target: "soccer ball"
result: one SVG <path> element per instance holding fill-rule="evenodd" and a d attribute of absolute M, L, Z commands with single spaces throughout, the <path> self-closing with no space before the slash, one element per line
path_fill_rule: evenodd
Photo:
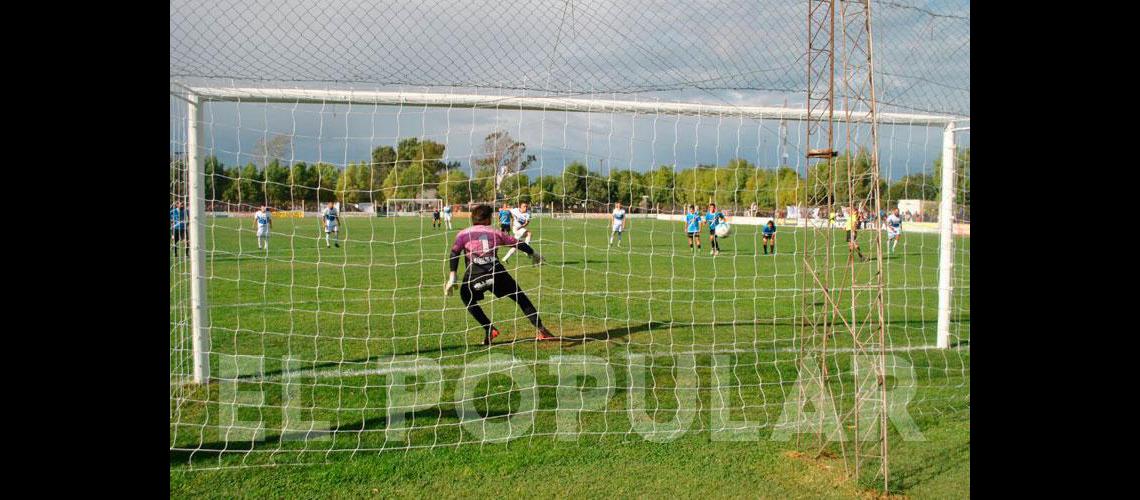
<path fill-rule="evenodd" d="M 727 223 L 721 223 L 714 229 L 715 233 L 718 238 L 724 238 L 729 236 L 731 232 L 731 226 Z"/>

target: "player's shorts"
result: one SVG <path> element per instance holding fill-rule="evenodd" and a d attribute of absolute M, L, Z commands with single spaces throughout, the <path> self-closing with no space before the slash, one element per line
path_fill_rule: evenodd
<path fill-rule="evenodd" d="M 268 227 L 259 227 L 257 230 L 257 236 L 260 237 L 268 237 L 270 232 Z"/>
<path fill-rule="evenodd" d="M 898 230 L 894 230 L 888 229 L 887 232 L 888 239 L 893 239 L 897 238 L 900 234 Z"/>
<path fill-rule="evenodd" d="M 516 239 L 520 239 L 524 237 L 529 230 L 528 227 L 520 226 L 513 229 L 513 234 Z"/>
<path fill-rule="evenodd" d="M 331 232 L 338 232 L 338 225 L 335 223 L 326 223 L 325 230 L 326 233 Z"/>
<path fill-rule="evenodd" d="M 187 238 L 187 230 L 186 226 L 182 226 L 177 228 L 172 228 L 172 233 L 175 244 L 176 243 L 181 240 Z"/>
<path fill-rule="evenodd" d="M 622 223 L 618 223 L 613 225 L 612 230 L 614 232 L 623 232 L 624 230 L 624 224 Z"/>
<path fill-rule="evenodd" d="M 715 236 L 715 226 L 710 226 L 709 231 L 709 235 Z"/>
<path fill-rule="evenodd" d="M 687 231 L 686 233 L 688 237 L 698 237 L 699 235 L 699 231 Z"/>
<path fill-rule="evenodd" d="M 433 213 L 433 220 L 439 220 L 440 218 L 440 214 L 438 213 Z"/>
<path fill-rule="evenodd" d="M 451 220 L 452 217 L 450 213 L 444 213 L 442 217 L 446 220 Z"/>
<path fill-rule="evenodd" d="M 847 231 L 846 232 L 846 242 L 852 242 L 857 240 L 857 233 L 858 232 L 849 230 Z"/>
<path fill-rule="evenodd" d="M 762 236 L 765 241 L 770 240 L 775 237 L 775 233 L 771 233 L 773 234 L 762 234 Z"/>
<path fill-rule="evenodd" d="M 460 297 L 465 305 L 471 305 L 484 299 L 487 292 L 491 292 L 496 298 L 519 293 L 519 289 L 517 283 L 501 264 L 496 263 L 491 272 L 481 270 L 477 267 L 468 267 L 460 285 Z"/>
<path fill-rule="evenodd" d="M 501 223 L 500 226 L 501 231 L 505 233 L 509 233 L 510 231 L 510 224 L 508 223 Z"/>

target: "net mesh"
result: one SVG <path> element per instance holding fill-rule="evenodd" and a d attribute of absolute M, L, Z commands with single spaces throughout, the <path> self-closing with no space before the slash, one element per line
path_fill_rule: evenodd
<path fill-rule="evenodd" d="M 184 99 L 187 87 L 406 90 L 443 95 L 467 91 L 486 96 L 553 95 L 580 103 L 617 100 L 803 106 L 805 7 L 799 2 L 722 2 L 692 11 L 639 2 L 311 3 L 171 2 L 171 205 L 188 204 L 187 124 L 197 123 L 205 173 L 204 253 L 213 384 L 193 384 L 188 244 L 172 223 L 170 280 L 171 461 L 191 469 L 317 462 L 361 453 L 519 440 L 666 441 L 699 435 L 718 440 L 780 439 L 803 383 L 804 320 L 823 304 L 801 260 L 827 250 L 847 258 L 843 216 L 818 209 L 829 206 L 826 177 L 806 162 L 805 123 L 722 112 L 711 114 L 630 113 L 244 99 L 204 103 L 196 123 Z M 896 248 L 885 236 L 866 240 L 882 243 L 887 363 L 911 424 L 892 420 L 896 439 L 911 439 L 934 419 L 969 418 L 969 133 L 958 133 L 951 349 L 936 349 L 939 253 L 937 223 L 943 129 L 924 125 L 888 125 L 878 130 L 883 208 L 899 208 L 904 230 Z M 882 109 L 969 116 L 969 3 L 940 3 L 937 8 L 897 2 L 873 2 Z M 510 297 L 484 299 L 483 308 L 503 334 L 491 348 L 482 345 L 483 331 L 458 298 L 443 295 L 447 251 L 477 202 L 514 208 L 529 202 L 531 244 L 547 261 L 537 268 L 520 252 L 506 266 L 560 342 L 534 342 L 535 329 Z M 836 412 L 848 412 L 859 382 L 853 375 L 854 345 L 840 336 L 832 340 Z M 695 245 L 685 224 L 689 206 L 706 216 L 713 201 L 733 228 L 713 257 L 708 225 L 698 225 Z M 835 159 L 852 176 L 866 175 L 868 138 L 860 135 Z M 397 217 L 382 217 L 395 200 L 439 199 L 450 209 L 437 224 L 431 211 L 409 210 Z M 883 232 L 886 214 L 864 213 L 863 234 Z M 321 212 L 330 201 L 339 208 L 335 233 Z M 765 248 L 763 226 L 775 222 L 774 255 Z M 264 207 L 272 221 L 261 239 L 255 213 Z M 613 212 L 620 201 L 627 213 L 616 241 Z"/>
<path fill-rule="evenodd" d="M 656 91 L 682 92 L 690 98 L 732 103 L 759 97 L 743 91 L 787 93 L 801 100 L 805 85 L 806 9 L 802 1 L 720 1 L 678 10 L 673 2 L 659 0 L 472 2 L 281 1 L 271 4 L 233 0 L 220 2 L 171 2 L 170 73 L 176 78 L 208 78 L 276 82 L 311 82 L 432 87 L 461 87 L 551 93 L 642 93 Z M 911 110 L 969 117 L 969 1 L 872 1 L 876 30 L 876 62 L 880 112 Z"/>

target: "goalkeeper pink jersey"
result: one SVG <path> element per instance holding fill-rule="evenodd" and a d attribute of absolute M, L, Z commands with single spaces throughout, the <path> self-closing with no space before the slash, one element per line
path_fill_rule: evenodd
<path fill-rule="evenodd" d="M 451 249 L 454 252 L 465 251 L 468 265 L 473 264 L 484 266 L 497 262 L 497 248 L 501 246 L 514 246 L 518 244 L 518 240 L 510 235 L 483 225 L 477 225 L 465 229 L 459 232 Z"/>

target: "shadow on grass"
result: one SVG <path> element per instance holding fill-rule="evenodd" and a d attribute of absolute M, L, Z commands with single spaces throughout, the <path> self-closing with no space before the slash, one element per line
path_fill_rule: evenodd
<path fill-rule="evenodd" d="M 261 440 L 221 441 L 205 442 L 191 445 L 194 449 L 169 449 L 170 466 L 196 465 L 205 462 L 218 462 L 228 457 L 235 460 L 240 456 L 256 451 L 262 453 L 270 451 L 282 455 L 312 453 L 318 453 L 323 456 L 329 453 L 343 452 L 350 453 L 354 449 L 329 448 L 328 434 L 337 434 L 340 442 L 346 439 L 356 439 L 350 436 L 364 432 L 379 433 L 388 427 L 387 414 L 375 417 L 362 419 L 333 426 L 326 430 L 268 435 Z M 411 422 L 418 419 L 460 421 L 453 405 L 444 405 L 407 413 L 403 427 L 408 428 L 413 427 Z M 479 412 L 480 417 L 479 421 L 500 418 L 508 418 L 518 413 L 496 408 L 485 413 Z M 387 441 L 395 449 L 405 449 L 408 442 L 403 440 Z M 326 440 L 317 440 L 306 443 L 306 439 L 322 439 Z"/>
<path fill-rule="evenodd" d="M 965 465 L 968 467 L 970 458 L 970 444 L 967 438 L 965 442 L 925 457 L 919 462 L 914 464 L 898 465 L 892 464 L 890 487 L 891 491 L 905 491 L 925 482 L 936 478 L 955 468 Z"/>
<path fill-rule="evenodd" d="M 480 343 L 467 343 L 416 349 L 394 353 L 385 353 L 357 359 L 324 362 L 304 365 L 304 371 L 333 368 L 342 368 L 346 365 L 375 363 L 398 357 L 436 354 L 443 355 L 475 355 L 489 352 L 499 347 L 530 343 L 536 343 L 541 346 L 574 346 L 591 342 L 618 341 L 623 345 L 627 343 L 623 340 L 628 336 L 653 330 L 689 328 L 719 328 L 752 325 L 779 327 L 795 327 L 801 324 L 790 319 L 761 319 L 753 321 L 735 321 L 708 323 L 676 322 L 661 321 L 617 326 L 606 330 L 582 334 L 560 336 L 558 341 L 538 341 L 529 335 L 513 339 L 497 341 L 490 346 L 485 346 Z M 884 322 L 889 325 L 911 328 L 926 327 L 933 328 L 937 321 L 917 320 L 892 320 Z M 252 379 L 282 375 L 287 371 L 283 369 L 267 370 L 259 375 L 254 374 L 238 377 Z M 962 339 L 950 347 L 963 347 L 969 345 L 969 339 Z M 950 323 L 968 322 L 970 318 L 960 318 L 952 317 Z M 552 333 L 560 334 L 555 327 Z"/>
<path fill-rule="evenodd" d="M 626 325 L 599 332 L 560 337 L 561 343 L 565 345 L 576 345 L 591 341 L 609 341 L 623 339 L 633 334 L 647 331 L 658 328 L 675 326 L 671 323 L 659 322 L 648 322 L 638 325 Z"/>
<path fill-rule="evenodd" d="M 590 264 L 594 264 L 611 263 L 607 258 L 607 260 L 593 259 L 588 259 L 584 260 L 565 261 L 559 262 L 550 262 L 557 265 L 567 265 Z"/>

